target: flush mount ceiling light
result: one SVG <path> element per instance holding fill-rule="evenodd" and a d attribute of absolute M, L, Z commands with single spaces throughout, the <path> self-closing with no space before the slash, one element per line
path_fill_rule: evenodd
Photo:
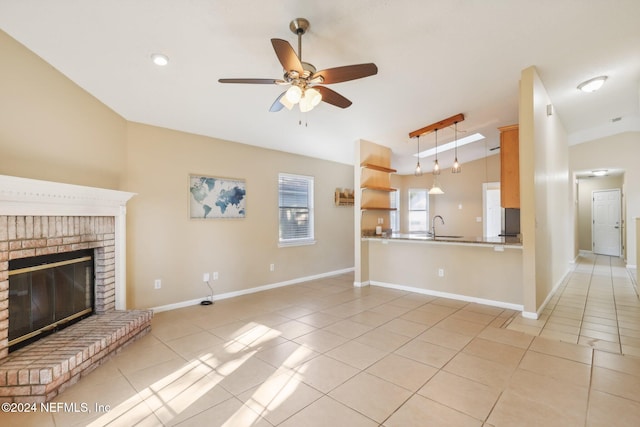
<path fill-rule="evenodd" d="M 576 88 L 584 92 L 594 92 L 600 89 L 608 77 L 604 75 L 603 76 L 599 76 L 588 80 L 581 83 Z"/>
<path fill-rule="evenodd" d="M 169 57 L 165 55 L 160 53 L 155 53 L 151 55 L 151 58 L 154 64 L 158 66 L 164 66 L 168 65 L 169 61 Z"/>
<path fill-rule="evenodd" d="M 595 176 L 603 176 L 607 175 L 608 170 L 595 170 L 591 173 Z"/>

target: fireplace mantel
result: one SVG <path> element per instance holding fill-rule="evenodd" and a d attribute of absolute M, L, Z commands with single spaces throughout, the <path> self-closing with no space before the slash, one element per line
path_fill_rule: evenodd
<path fill-rule="evenodd" d="M 0 175 L 0 216 L 111 216 L 115 218 L 115 300 L 116 310 L 126 310 L 126 203 L 136 194 L 128 192 L 31 179 L 18 177 Z"/>

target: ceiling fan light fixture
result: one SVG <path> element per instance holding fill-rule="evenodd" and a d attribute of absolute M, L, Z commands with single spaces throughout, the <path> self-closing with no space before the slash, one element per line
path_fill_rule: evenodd
<path fill-rule="evenodd" d="M 318 105 L 322 100 L 322 96 L 320 92 L 317 89 L 313 88 L 309 88 L 305 90 L 305 98 L 310 98 L 310 102 L 312 107 L 314 107 Z"/>
<path fill-rule="evenodd" d="M 279 101 L 281 104 L 289 110 L 291 110 L 295 104 L 291 103 L 287 97 L 286 92 L 280 97 Z"/>
<path fill-rule="evenodd" d="M 303 93 L 302 89 L 300 87 L 296 85 L 292 85 L 286 92 L 285 96 L 290 103 L 293 104 L 297 104 L 301 100 Z"/>
<path fill-rule="evenodd" d="M 576 88 L 584 92 L 594 92 L 600 89 L 608 78 L 608 76 L 604 75 L 603 76 L 599 76 L 585 81 L 579 84 Z"/>

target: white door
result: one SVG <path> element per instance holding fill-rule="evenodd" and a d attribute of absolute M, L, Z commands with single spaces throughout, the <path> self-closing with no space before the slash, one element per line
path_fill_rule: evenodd
<path fill-rule="evenodd" d="M 597 254 L 616 256 L 621 256 L 621 196 L 620 189 L 615 189 L 611 190 L 605 190 L 593 191 L 592 219 L 593 217 L 592 240 L 593 252 Z"/>

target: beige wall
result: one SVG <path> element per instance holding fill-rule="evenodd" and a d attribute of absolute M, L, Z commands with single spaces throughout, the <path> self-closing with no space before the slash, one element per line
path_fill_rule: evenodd
<path fill-rule="evenodd" d="M 128 251 L 129 283 L 134 283 L 127 296 L 133 307 L 153 307 L 197 298 L 207 294 L 201 276 L 206 272 L 219 272 L 219 280 L 212 283 L 215 294 L 227 293 L 353 267 L 353 207 L 336 207 L 333 200 L 335 188 L 351 188 L 353 170 L 351 166 L 139 124 L 130 122 L 128 134 L 127 171 L 126 190 L 139 193 L 128 205 Z M 314 176 L 315 237 L 316 245 L 278 248 L 278 176 L 280 172 Z M 188 218 L 188 177 L 190 173 L 246 179 L 246 218 L 223 220 L 192 220 Z M 153 290 L 153 281 L 161 278 L 163 285 L 161 290 Z M 275 272 L 268 271 L 270 263 L 275 264 Z"/>
<path fill-rule="evenodd" d="M 439 177 L 439 184 L 446 194 L 429 196 L 430 219 L 435 215 L 442 215 L 446 224 L 437 226 L 438 233 L 445 235 L 483 236 L 483 223 L 475 221 L 477 217 L 483 217 L 483 182 L 500 182 L 500 155 L 493 155 L 483 159 L 462 163 L 462 172 L 458 174 L 452 174 L 448 168 L 442 171 Z M 411 175 L 397 175 L 392 177 L 392 185 L 399 190 L 401 203 L 400 214 L 401 232 L 408 233 L 408 190 L 414 188 L 431 188 L 433 181 L 433 175 L 429 173 L 418 177 Z"/>
<path fill-rule="evenodd" d="M 640 157 L 640 132 L 628 132 L 576 145 L 570 147 L 570 164 L 572 172 L 597 169 L 611 169 L 618 168 L 624 170 L 623 196 L 623 211 L 627 220 L 625 224 L 626 257 L 627 265 L 631 267 L 635 265 L 637 249 L 635 238 L 635 226 L 633 218 L 640 216 L 640 169 L 637 164 Z"/>
<path fill-rule="evenodd" d="M 2 57 L 0 72 L 0 174 L 17 176 L 114 189 L 118 188 L 125 171 L 126 121 L 5 33 L 0 30 L 0 50 Z"/>
<path fill-rule="evenodd" d="M 127 207 L 127 308 L 143 308 L 174 304 L 204 297 L 208 293 L 201 279 L 204 272 L 219 272 L 220 279 L 213 283 L 216 293 L 240 291 L 253 287 L 281 283 L 352 268 L 354 264 L 353 207 L 336 207 L 333 200 L 336 187 L 353 188 L 353 166 L 346 165 L 128 122 L 105 106 L 14 40 L 0 31 L 0 47 L 3 57 L 0 73 L 0 174 L 10 175 L 131 191 L 137 194 Z M 315 245 L 296 247 L 278 248 L 277 176 L 281 172 L 315 176 Z M 188 173 L 196 173 L 245 179 L 247 186 L 247 219 L 223 220 L 193 221 L 188 219 Z M 153 279 L 162 279 L 162 289 L 153 290 Z M 268 271 L 270 263 L 276 264 L 275 272 Z"/>
<path fill-rule="evenodd" d="M 534 66 L 522 71 L 520 86 L 519 127 L 520 159 L 521 220 L 521 229 L 523 241 L 523 263 L 524 311 L 530 314 L 538 312 L 553 291 L 561 282 L 569 270 L 572 250 L 574 209 L 570 189 L 568 144 L 567 135 L 557 114 L 548 116 L 546 106 L 551 103 L 545 88 Z"/>
<path fill-rule="evenodd" d="M 578 204 L 578 250 L 592 251 L 592 192 L 596 190 L 619 189 L 622 191 L 623 183 L 623 175 L 600 177 L 584 178 L 579 178 L 577 186 L 578 196 L 577 200 Z"/>

